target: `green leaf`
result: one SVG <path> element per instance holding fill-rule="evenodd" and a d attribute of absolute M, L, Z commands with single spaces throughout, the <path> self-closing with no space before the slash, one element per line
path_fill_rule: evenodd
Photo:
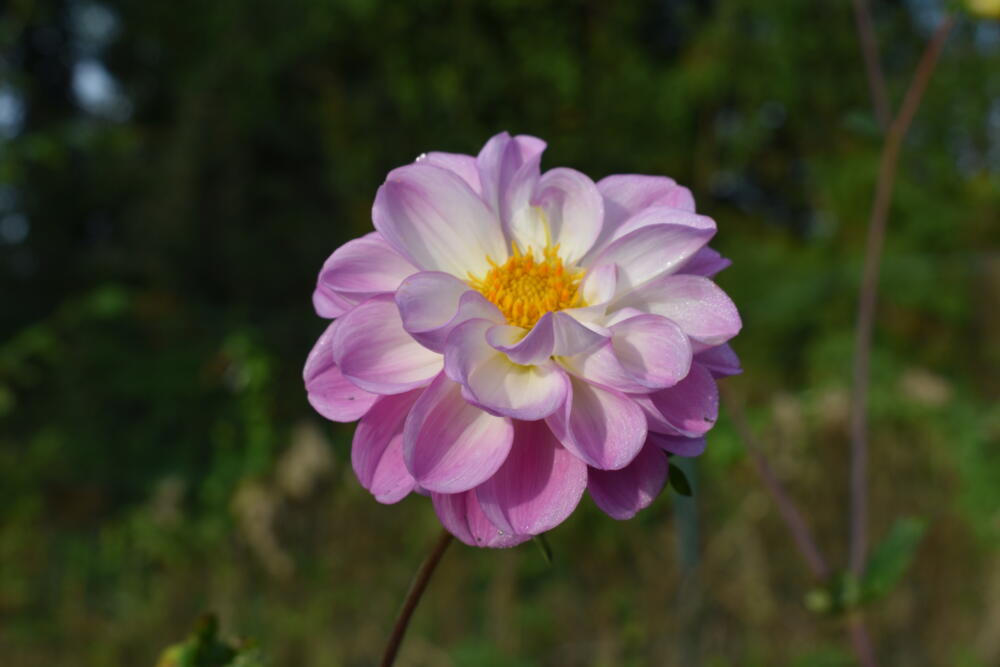
<path fill-rule="evenodd" d="M 668 474 L 669 484 L 680 495 L 688 497 L 692 496 L 692 488 L 684 472 L 676 465 L 670 465 Z"/>
<path fill-rule="evenodd" d="M 915 518 L 903 518 L 896 521 L 886 536 L 872 553 L 861 581 L 861 596 L 863 602 L 871 602 L 886 596 L 901 580 L 912 562 L 917 548 L 925 532 L 926 526 L 923 520 Z"/>

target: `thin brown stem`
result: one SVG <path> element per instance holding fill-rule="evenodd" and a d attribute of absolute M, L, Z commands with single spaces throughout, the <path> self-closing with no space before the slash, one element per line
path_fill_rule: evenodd
<path fill-rule="evenodd" d="M 866 628 L 860 615 L 855 614 L 848 617 L 847 622 L 847 627 L 852 646 L 861 666 L 864 667 L 877 667 L 877 661 L 871 640 Z"/>
<path fill-rule="evenodd" d="M 856 327 L 850 431 L 851 437 L 850 494 L 850 529 L 849 568 L 855 575 L 860 576 L 864 569 L 867 547 L 867 400 L 870 378 L 870 357 L 881 256 L 886 234 L 888 216 L 902 144 L 918 108 L 954 19 L 947 15 L 935 32 L 921 59 L 898 114 L 889 127 L 883 148 L 869 223 Z"/>
<path fill-rule="evenodd" d="M 765 486 L 775 502 L 800 552 L 814 576 L 822 581 L 829 575 L 829 568 L 813 537 L 801 513 L 775 474 L 767 460 L 757 439 L 747 421 L 740 403 L 727 387 L 721 387 L 726 406 L 738 434 L 742 440 Z"/>
<path fill-rule="evenodd" d="M 421 566 L 412 583 L 385 648 L 381 665 L 383 667 L 390 667 L 394 662 L 401 643 L 413 614 L 437 566 L 453 538 L 447 530 L 443 530 L 439 536 L 434 546 Z"/>
<path fill-rule="evenodd" d="M 882 70 L 878 50 L 878 43 L 870 10 L 866 0 L 854 0 L 853 4 L 855 19 L 869 87 L 876 118 L 883 131 L 888 128 L 891 118 L 891 113 L 886 83 Z"/>

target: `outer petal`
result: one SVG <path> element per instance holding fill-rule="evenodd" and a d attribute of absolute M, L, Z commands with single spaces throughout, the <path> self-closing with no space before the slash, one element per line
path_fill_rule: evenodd
<path fill-rule="evenodd" d="M 449 333 L 459 324 L 471 318 L 484 318 L 499 322 L 505 321 L 497 307 L 476 291 L 470 289 L 466 283 L 449 274 L 440 272 L 420 272 L 409 277 L 401 284 L 395 294 L 395 298 L 405 330 L 427 348 L 440 352 Z"/>
<path fill-rule="evenodd" d="M 739 358 L 728 344 L 718 346 L 707 349 L 699 353 L 695 357 L 695 361 L 705 367 L 716 378 L 736 375 L 742 373 L 742 370 Z"/>
<path fill-rule="evenodd" d="M 571 392 L 562 408 L 546 419 L 547 423 L 562 444 L 571 452 L 593 467 L 604 469 L 619 469 L 624 467 L 637 455 L 646 437 L 646 425 L 642 410 L 634 401 L 620 392 L 591 385 L 579 379 L 571 378 Z"/>
<path fill-rule="evenodd" d="M 695 211 L 694 199 L 687 188 L 677 185 L 673 179 L 660 176 L 634 175 L 614 175 L 604 178 L 596 184 L 604 199 L 605 211 L 605 219 L 601 235 L 594 248 L 601 248 L 623 222 L 645 208 L 656 205 L 672 207 L 691 212 Z"/>
<path fill-rule="evenodd" d="M 687 377 L 675 386 L 645 396 L 639 395 L 631 396 L 641 407 L 646 414 L 650 431 L 688 437 L 700 437 L 713 427 L 718 417 L 718 390 L 714 380 L 708 371 L 701 364 L 694 363 Z"/>
<path fill-rule="evenodd" d="M 335 251 L 326 262 L 320 274 L 318 288 L 328 289 L 354 305 L 374 295 L 393 292 L 406 277 L 416 272 L 416 268 L 383 240 L 377 232 L 361 238 L 350 241 Z"/>
<path fill-rule="evenodd" d="M 344 375 L 357 385 L 371 392 L 383 394 L 401 393 L 428 383 L 442 369 L 442 357 L 420 345 L 405 331 L 392 295 L 382 295 L 373 298 L 358 306 L 339 320 L 332 341 L 334 358 Z"/>
<path fill-rule="evenodd" d="M 705 451 L 707 444 L 705 436 L 692 438 L 673 436 L 650 432 L 647 444 L 652 444 L 660 448 L 669 453 L 686 458 L 699 456 Z"/>
<path fill-rule="evenodd" d="M 632 518 L 640 510 L 649 506 L 662 490 L 666 481 L 668 469 L 667 456 L 657 447 L 646 445 L 629 465 L 620 470 L 604 470 L 590 469 L 588 480 L 588 489 L 596 504 L 606 513 L 614 519 L 623 520 Z"/>
<path fill-rule="evenodd" d="M 324 285 L 321 282 L 317 284 L 312 296 L 312 300 L 315 312 L 321 317 L 329 319 L 339 317 L 348 311 L 355 305 L 352 301 L 345 298 Z"/>
<path fill-rule="evenodd" d="M 616 264 L 618 268 L 617 293 L 621 295 L 659 276 L 672 272 L 708 242 L 715 231 L 681 225 L 659 224 L 638 229 L 610 243 L 593 262 L 593 267 L 599 267 L 603 264 Z"/>
<path fill-rule="evenodd" d="M 612 325 L 612 343 L 616 357 L 626 371 L 641 384 L 650 387 L 662 387 L 673 386 L 688 374 L 691 363 L 691 347 L 678 326 L 664 318 L 653 315 L 640 315 Z"/>
<path fill-rule="evenodd" d="M 497 217 L 463 179 L 452 171 L 421 162 L 393 170 L 378 191 L 373 208 L 373 220 L 376 228 L 391 245 L 421 269 L 446 272 L 464 278 L 470 273 L 484 275 L 490 268 L 487 257 L 499 262 L 507 260 L 507 249 Z"/>
<path fill-rule="evenodd" d="M 548 171 L 539 179 L 531 202 L 544 211 L 552 240 L 560 245 L 559 255 L 568 263 L 575 264 L 589 251 L 600 234 L 604 217 L 603 200 L 595 185 L 586 175 L 569 168 L 557 168 Z"/>
<path fill-rule="evenodd" d="M 551 529 L 563 522 L 577 506 L 587 484 L 587 465 L 565 450 L 542 421 L 529 422 L 519 421 L 515 423 L 514 443 L 508 458 L 494 476 L 477 488 L 477 495 L 483 511 L 493 524 L 509 533 L 536 535 Z"/>
<path fill-rule="evenodd" d="M 518 419 L 532 420 L 544 418 L 559 408 L 565 400 L 568 389 L 568 382 L 562 370 L 552 362 L 535 365 L 523 365 L 512 362 L 505 354 L 494 349 L 487 341 L 487 334 L 493 328 L 490 322 L 483 320 L 471 320 L 456 328 L 447 340 L 445 351 L 445 370 L 449 377 L 461 383 L 477 404 L 493 413 Z"/>
<path fill-rule="evenodd" d="M 631 307 L 666 317 L 677 323 L 690 338 L 705 346 L 715 346 L 723 343 L 736 335 L 742 326 L 738 312 L 732 300 L 716 285 L 708 279 L 700 276 L 682 274 L 661 276 L 624 296 L 615 303 L 613 307 Z"/>
<path fill-rule="evenodd" d="M 710 278 L 717 274 L 732 264 L 732 260 L 722 257 L 720 253 L 711 248 L 706 246 L 701 249 L 684 264 L 677 272 L 681 273 L 698 275 Z"/>
<path fill-rule="evenodd" d="M 460 540 L 470 546 L 496 548 L 505 548 L 515 546 L 527 540 L 532 536 L 511 534 L 501 530 L 491 523 L 480 507 L 474 490 L 462 493 L 452 494 L 431 493 L 432 501 L 436 512 L 443 525 Z"/>
<path fill-rule="evenodd" d="M 460 386 L 449 380 L 442 374 L 435 379 L 415 403 L 405 422 L 403 448 L 404 459 L 408 468 L 421 487 L 433 492 L 456 493 L 473 488 L 492 476 L 504 461 L 510 449 L 513 436 L 513 428 L 509 420 L 491 415 L 470 404 L 462 397 Z"/>
<path fill-rule="evenodd" d="M 689 373 L 692 356 L 691 347 L 687 337 L 676 324 L 665 318 L 654 315 L 641 314 L 621 321 L 611 326 L 611 338 L 608 343 L 587 353 L 563 360 L 564 365 L 573 372 L 589 381 L 625 392 L 642 393 L 675 385 Z"/>
<path fill-rule="evenodd" d="M 378 501 L 384 503 L 396 503 L 414 489 L 415 482 L 404 464 L 402 453 L 403 427 L 405 419 L 422 390 L 415 390 L 403 394 L 379 397 L 372 409 L 362 418 L 354 434 L 352 448 L 352 466 L 362 486 L 372 492 Z"/>
<path fill-rule="evenodd" d="M 431 152 L 418 157 L 416 161 L 447 169 L 458 175 L 477 193 L 481 194 L 482 188 L 476 160 L 473 156 L 462 154 L 442 152 Z"/>
<path fill-rule="evenodd" d="M 713 219 L 706 216 L 674 208 L 661 206 L 654 206 L 640 211 L 622 223 L 611 236 L 612 241 L 622 237 L 633 231 L 649 226 L 659 224 L 673 224 L 701 229 L 716 231 L 716 225 Z"/>
<path fill-rule="evenodd" d="M 331 348 L 331 343 L 337 323 L 331 323 L 310 352 L 305 365 L 303 375 L 310 404 L 323 416 L 331 420 L 341 422 L 353 422 L 366 413 L 374 403 L 377 396 L 359 388 L 345 378 L 334 361 Z"/>

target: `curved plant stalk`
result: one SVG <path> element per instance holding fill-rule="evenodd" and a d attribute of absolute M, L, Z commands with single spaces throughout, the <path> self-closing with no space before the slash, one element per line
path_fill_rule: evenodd
<path fill-rule="evenodd" d="M 946 39 L 954 23 L 954 17 L 948 14 L 936 30 L 922 56 L 898 114 L 890 124 L 882 150 L 874 198 L 870 215 L 862 281 L 860 289 L 855 341 L 850 431 L 851 437 L 849 563 L 850 569 L 857 577 L 863 573 L 867 549 L 867 400 L 870 381 L 870 358 L 881 256 L 886 234 L 888 216 L 901 147 L 924 94 Z"/>
<path fill-rule="evenodd" d="M 452 534 L 443 529 L 434 546 L 415 576 L 386 645 L 381 663 L 381 667 L 390 667 L 394 662 L 403 638 L 408 627 L 411 618 L 439 562 L 453 539 Z"/>

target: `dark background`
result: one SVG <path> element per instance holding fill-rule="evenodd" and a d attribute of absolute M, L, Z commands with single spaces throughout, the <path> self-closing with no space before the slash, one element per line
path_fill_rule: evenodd
<path fill-rule="evenodd" d="M 225 634 L 254 637 L 277 665 L 372 665 L 415 567 L 439 530 L 429 502 L 417 495 L 389 508 L 377 504 L 354 480 L 348 457 L 351 427 L 324 422 L 308 408 L 300 378 L 304 358 L 325 324 L 312 313 L 310 294 L 321 263 L 338 245 L 369 230 L 371 200 L 387 171 L 430 149 L 473 153 L 497 130 L 535 134 L 550 142 L 543 166 L 569 165 L 597 178 L 616 172 L 667 174 L 693 189 L 701 211 L 718 220 L 717 247 L 735 262 L 718 280 L 741 308 L 745 329 L 734 343 L 747 372 L 728 382 L 834 561 L 846 555 L 847 428 L 852 332 L 866 225 L 882 138 L 872 112 L 849 2 L 457 0 L 4 1 L 0 6 L 0 662 L 8 666 L 151 665 L 163 647 L 185 636 L 201 612 L 218 612 Z M 877 542 L 899 516 L 919 517 L 928 527 L 905 579 L 867 614 L 885 665 L 1000 665 L 1000 311 L 1000 23 L 964 17 L 954 29 L 902 154 L 884 261 L 873 364 L 871 445 L 872 540 Z M 550 568 L 531 543 L 504 553 L 456 547 L 447 556 L 407 638 L 400 665 L 851 665 L 839 621 L 809 612 L 802 601 L 813 584 L 726 417 L 695 467 L 695 501 L 667 493 L 635 520 L 621 524 L 601 515 L 589 500 L 549 537 L 556 559 Z M 944 6 L 933 0 L 874 2 L 874 16 L 894 109 Z"/>

